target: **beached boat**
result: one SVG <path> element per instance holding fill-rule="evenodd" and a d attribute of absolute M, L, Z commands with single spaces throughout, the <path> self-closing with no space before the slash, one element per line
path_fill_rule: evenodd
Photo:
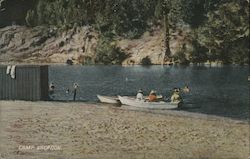
<path fill-rule="evenodd" d="M 157 109 L 173 109 L 178 108 L 178 107 L 180 103 L 181 102 L 176 103 L 160 101 L 161 102 L 152 102 L 137 100 L 134 98 L 129 97 L 125 96 L 118 96 L 119 99 L 122 104 L 125 105 L 131 106 L 144 108 Z"/>
<path fill-rule="evenodd" d="M 119 104 L 120 103 L 118 98 L 114 96 L 115 97 L 109 96 L 97 95 L 97 96 L 100 101 L 100 102 L 104 103 L 113 104 Z"/>
<path fill-rule="evenodd" d="M 97 95 L 98 98 L 100 102 L 104 103 L 113 104 L 120 104 L 121 103 L 118 97 L 114 96 L 109 96 Z M 158 99 L 163 99 L 163 96 L 162 95 L 158 95 L 157 98 Z M 134 97 L 127 97 L 132 99 Z M 148 100 L 148 97 L 144 98 L 147 100 Z"/>

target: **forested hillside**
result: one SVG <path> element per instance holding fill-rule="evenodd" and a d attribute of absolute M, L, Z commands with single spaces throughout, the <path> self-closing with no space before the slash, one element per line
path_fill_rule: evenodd
<path fill-rule="evenodd" d="M 30 28 L 35 28 L 39 26 L 50 28 L 57 28 L 57 33 L 52 36 L 58 36 L 60 32 L 68 31 L 72 29 L 89 26 L 98 34 L 98 42 L 95 51 L 95 56 L 94 63 L 119 63 L 132 56 L 133 52 L 127 53 L 117 41 L 128 40 L 139 40 L 146 32 L 153 36 L 157 31 L 159 38 L 164 36 L 159 43 L 162 48 L 163 60 L 168 61 L 173 61 L 186 64 L 191 63 L 202 63 L 208 61 L 220 61 L 226 64 L 234 63 L 243 64 L 249 62 L 249 0 L 157 0 L 1 0 L 0 13 L 0 26 L 4 27 L 15 24 L 20 25 L 24 25 Z M 171 49 L 171 43 L 178 39 L 176 33 L 184 42 L 179 45 L 177 49 Z M 3 42 L 0 42 L 0 49 L 4 47 Z M 0 54 L 5 54 L 7 50 L 0 52 Z"/>

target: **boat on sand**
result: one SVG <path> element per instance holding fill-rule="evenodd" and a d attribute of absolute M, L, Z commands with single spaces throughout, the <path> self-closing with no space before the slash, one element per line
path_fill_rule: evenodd
<path fill-rule="evenodd" d="M 121 104 L 121 103 L 118 97 L 116 96 L 111 96 L 97 95 L 97 99 L 98 98 L 100 102 L 104 103 L 113 104 Z M 162 95 L 158 95 L 157 98 L 158 99 L 163 99 L 163 96 Z M 148 100 L 148 98 L 144 98 L 147 100 Z M 134 97 L 130 97 L 128 98 L 132 98 Z"/>
<path fill-rule="evenodd" d="M 157 109 L 175 109 L 179 107 L 181 103 L 179 102 L 166 102 L 162 101 L 156 102 L 150 102 L 142 100 L 137 100 L 134 98 L 129 97 L 125 96 L 118 96 L 118 98 L 123 105 L 126 105 L 131 106 L 144 108 Z"/>
<path fill-rule="evenodd" d="M 109 96 L 97 95 L 97 96 L 100 101 L 100 102 L 104 103 L 113 104 L 120 104 L 120 102 L 118 98 L 119 97 L 113 96 Z"/>

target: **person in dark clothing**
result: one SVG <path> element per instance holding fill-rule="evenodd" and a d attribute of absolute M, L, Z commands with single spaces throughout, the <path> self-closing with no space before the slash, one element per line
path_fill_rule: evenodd
<path fill-rule="evenodd" d="M 49 95 L 50 99 L 53 99 L 54 98 L 53 94 L 54 95 L 55 86 L 53 82 L 51 84 L 50 82 L 49 89 Z"/>
<path fill-rule="evenodd" d="M 74 94 L 73 99 L 75 102 L 76 98 L 77 90 L 79 86 L 77 83 L 74 83 L 73 86 L 74 91 L 73 92 Z"/>

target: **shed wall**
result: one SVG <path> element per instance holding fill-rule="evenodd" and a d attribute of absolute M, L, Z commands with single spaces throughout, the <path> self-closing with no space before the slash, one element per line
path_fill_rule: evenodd
<path fill-rule="evenodd" d="M 31 101 L 44 100 L 48 100 L 48 66 L 16 66 L 16 78 L 12 80 L 11 76 L 6 74 L 6 72 L 7 66 L 0 66 L 0 100 L 27 100 Z"/>

